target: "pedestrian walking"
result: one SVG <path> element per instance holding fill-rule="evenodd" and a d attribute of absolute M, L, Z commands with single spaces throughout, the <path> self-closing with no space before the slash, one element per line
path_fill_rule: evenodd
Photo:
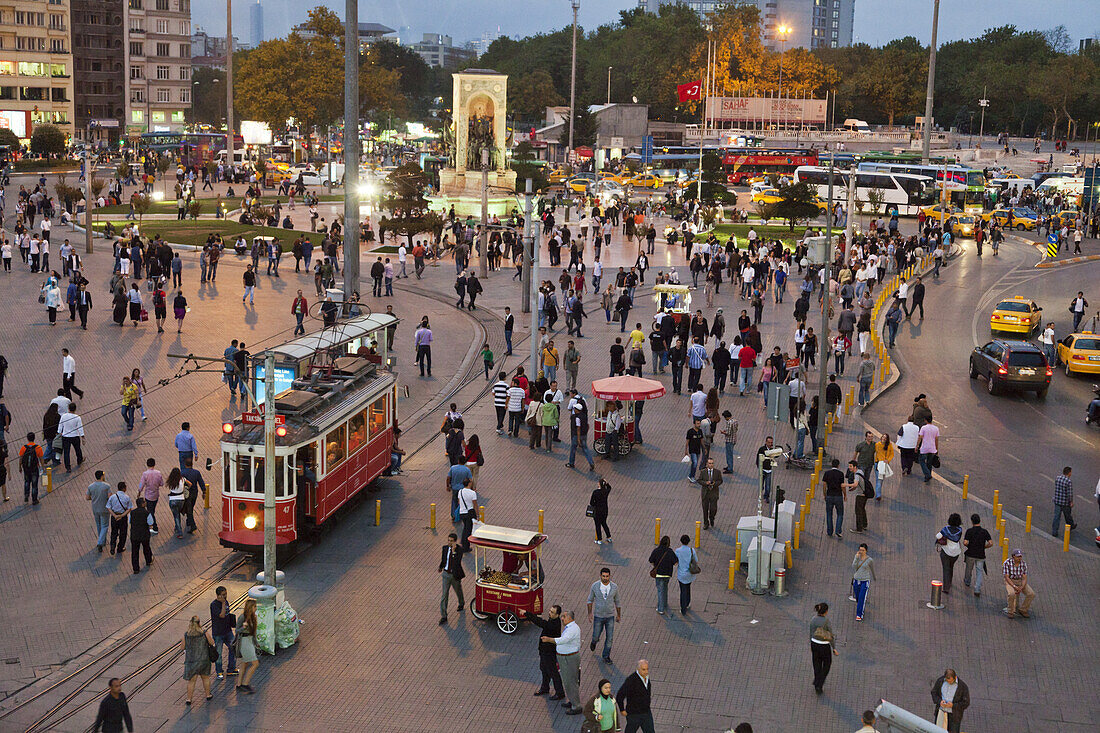
<path fill-rule="evenodd" d="M 832 656 L 837 656 L 839 653 L 835 645 L 835 635 L 827 619 L 829 604 L 821 601 L 814 606 L 815 615 L 810 621 L 810 636 L 813 672 L 813 684 L 816 694 L 821 694 L 832 664 Z"/>
<path fill-rule="evenodd" d="M 561 621 L 563 625 L 561 635 L 557 637 L 542 635 L 540 641 L 555 644 L 557 660 L 563 686 L 567 699 L 563 705 L 566 709 L 566 714 L 571 715 L 582 714 L 579 687 L 579 663 L 580 629 L 574 619 L 576 615 L 571 611 L 563 611 L 561 615 Z"/>
<path fill-rule="evenodd" d="M 65 396 L 72 400 L 74 392 L 80 400 L 84 398 L 84 392 L 77 387 L 75 381 L 76 363 L 74 358 L 70 353 L 69 349 L 63 347 L 62 352 L 62 387 L 65 392 Z"/>
<path fill-rule="evenodd" d="M 856 615 L 855 620 L 859 622 L 863 621 L 870 581 L 876 579 L 873 560 L 868 553 L 869 549 L 867 543 L 860 543 L 852 563 L 852 592 L 848 600 L 856 602 Z"/>
<path fill-rule="evenodd" d="M 134 574 L 138 574 L 140 570 L 139 561 L 139 553 L 144 553 L 146 568 L 154 562 L 150 544 L 150 533 L 155 531 L 152 527 L 153 518 L 147 507 L 147 503 L 144 497 L 139 496 L 136 502 L 136 507 L 130 512 L 130 527 L 131 561 Z"/>
<path fill-rule="evenodd" d="M 854 500 L 855 524 L 854 533 L 864 533 L 868 527 L 866 508 L 867 502 L 874 497 L 874 488 L 864 472 L 853 459 L 848 465 L 848 469 L 845 475 L 845 481 L 844 488 L 849 492 L 858 491 Z"/>
<path fill-rule="evenodd" d="M 248 265 L 242 276 L 244 291 L 242 297 L 242 305 L 247 299 L 250 305 L 254 305 L 254 293 L 256 282 L 256 274 L 252 265 Z"/>
<path fill-rule="evenodd" d="M 127 300 L 129 312 L 129 318 L 132 322 L 133 326 L 137 328 L 138 322 L 147 320 L 147 313 L 143 305 L 143 301 L 140 289 L 138 283 L 134 282 L 127 293 Z"/>
<path fill-rule="evenodd" d="M 621 608 L 617 584 L 611 581 L 611 570 L 604 566 L 600 571 L 600 579 L 591 585 L 587 600 L 588 619 L 592 626 L 592 635 L 589 650 L 594 651 L 602 634 L 604 637 L 602 659 L 606 664 L 611 664 L 610 652 L 613 639 L 615 623 L 621 621 Z"/>
<path fill-rule="evenodd" d="M 639 730 L 645 733 L 655 733 L 651 707 L 652 697 L 652 686 L 649 674 L 649 664 L 647 660 L 641 658 L 637 663 L 635 672 L 628 676 L 616 694 L 616 701 L 625 714 L 625 724 L 622 733 L 634 733 Z"/>
<path fill-rule="evenodd" d="M 122 733 L 124 725 L 127 732 L 133 733 L 134 727 L 128 704 L 127 699 L 121 688 L 121 680 L 116 677 L 109 680 L 109 692 L 101 699 L 96 718 L 92 728 L 93 733 Z"/>
<path fill-rule="evenodd" d="M 191 616 L 188 628 L 183 637 L 184 663 L 183 679 L 187 680 L 187 696 L 184 703 L 191 707 L 197 679 L 201 680 L 206 700 L 213 699 L 210 687 L 210 675 L 211 655 L 210 651 L 214 646 L 214 638 L 209 630 L 203 630 L 201 622 L 198 616 Z"/>
<path fill-rule="evenodd" d="M 910 475 L 917 456 L 916 452 L 919 438 L 919 428 L 910 418 L 898 429 L 896 444 L 900 453 L 900 466 L 902 475 Z"/>
<path fill-rule="evenodd" d="M 1021 549 L 1014 549 L 1009 559 L 1003 563 L 1002 569 L 1007 597 L 1007 606 L 1002 610 L 1008 618 L 1012 618 L 1018 613 L 1025 618 L 1029 618 L 1029 608 L 1037 594 L 1030 587 L 1028 575 L 1028 566 L 1023 560 Z M 1024 596 L 1023 602 L 1019 603 L 1020 595 Z"/>
<path fill-rule="evenodd" d="M 733 419 L 731 411 L 725 410 L 722 414 L 724 421 L 721 432 L 724 439 L 726 466 L 723 470 L 723 473 L 732 474 L 736 442 L 739 425 L 738 421 Z"/>
<path fill-rule="evenodd" d="M 834 528 L 834 513 L 836 536 L 838 540 L 842 539 L 845 491 L 844 492 L 845 474 L 839 469 L 840 461 L 834 458 L 831 462 L 831 467 L 822 473 L 821 480 L 825 487 L 823 494 L 823 499 L 825 506 L 826 528 L 827 536 L 832 537 Z"/>
<path fill-rule="evenodd" d="M 987 574 L 986 559 L 986 550 L 993 546 L 993 541 L 990 533 L 981 526 L 980 514 L 971 514 L 972 527 L 966 530 L 961 544 L 965 547 L 964 556 L 964 586 L 973 588 L 974 595 L 980 597 L 983 577 Z M 973 576 L 973 586 L 970 585 Z"/>
<path fill-rule="evenodd" d="M 612 486 L 604 479 L 600 477 L 597 488 L 591 494 L 586 514 L 592 517 L 595 527 L 596 538 L 595 543 L 601 546 L 605 538 L 608 544 L 612 543 L 611 533 L 607 524 L 607 520 L 609 512 L 608 505 L 608 497 Z"/>
<path fill-rule="evenodd" d="M 182 333 L 182 325 L 187 313 L 189 309 L 186 298 L 182 292 L 182 290 L 178 290 L 173 300 L 173 312 L 174 316 L 177 321 L 177 333 Z"/>
<path fill-rule="evenodd" d="M 963 713 L 970 704 L 970 698 L 968 686 L 958 678 L 954 669 L 949 668 L 932 684 L 931 695 L 935 706 L 934 719 L 937 726 L 945 729 L 950 733 L 960 733 Z"/>
<path fill-rule="evenodd" d="M 254 691 L 250 684 L 251 679 L 259 665 L 255 644 L 255 636 L 258 625 L 256 610 L 257 602 L 250 598 L 245 603 L 242 613 L 237 616 L 236 625 L 238 637 L 236 642 L 237 646 L 236 654 L 238 662 L 243 664 L 236 689 L 252 695 Z"/>
<path fill-rule="evenodd" d="M 178 453 L 179 463 L 181 469 L 185 466 L 185 462 L 189 457 L 193 460 L 197 459 L 197 442 L 190 430 L 190 426 L 189 422 L 183 422 L 179 433 L 175 436 L 174 445 Z"/>
<path fill-rule="evenodd" d="M 597 685 L 597 693 L 583 705 L 583 712 L 587 729 L 593 733 L 602 733 L 606 731 L 621 731 L 621 725 L 620 720 L 621 716 L 616 698 L 612 694 L 612 686 L 610 681 L 602 678 Z"/>
<path fill-rule="evenodd" d="M 137 387 L 133 383 L 130 377 L 123 377 L 120 389 L 121 401 L 121 412 L 126 428 L 128 432 L 133 430 L 135 417 L 135 410 L 139 402 Z"/>
<path fill-rule="evenodd" d="M 139 496 L 144 499 L 150 519 L 149 525 L 152 534 L 159 534 L 159 529 L 155 515 L 155 510 L 160 497 L 160 492 L 164 484 L 163 474 L 156 467 L 156 462 L 154 458 L 148 458 L 146 463 L 147 467 L 140 479 L 138 488 Z"/>
<path fill-rule="evenodd" d="M 35 432 L 28 432 L 26 436 L 26 443 L 19 449 L 19 467 L 24 479 L 24 502 L 33 501 L 33 505 L 38 505 L 39 474 L 43 456 L 43 450 L 35 441 Z"/>
<path fill-rule="evenodd" d="M 294 316 L 296 320 L 296 325 L 293 333 L 296 335 L 305 333 L 303 322 L 305 316 L 308 311 L 308 303 L 303 294 L 302 290 L 298 288 L 296 297 L 292 303 L 292 307 L 291 312 Z"/>
<path fill-rule="evenodd" d="M 691 604 L 691 584 L 696 576 L 701 570 L 694 550 L 690 545 L 690 537 L 685 534 L 680 537 L 680 546 L 674 551 L 677 567 L 677 577 L 680 593 L 680 606 L 681 614 L 686 616 Z"/>
<path fill-rule="evenodd" d="M 144 409 L 144 396 L 147 392 L 139 367 L 132 370 L 130 380 L 136 389 L 137 399 L 137 407 L 141 417 L 142 421 L 146 421 L 146 415 Z"/>
<path fill-rule="evenodd" d="M 1059 537 L 1059 530 L 1063 529 L 1062 520 L 1063 516 L 1071 531 L 1077 526 L 1072 517 L 1073 498 L 1072 467 L 1066 465 L 1062 470 L 1062 474 L 1056 477 L 1053 498 L 1055 511 L 1052 523 L 1052 536 Z"/>
<path fill-rule="evenodd" d="M 870 398 L 870 391 L 874 376 L 875 366 L 867 352 L 861 353 L 861 360 L 857 376 L 857 381 L 859 386 L 858 397 L 858 404 L 860 408 L 865 407 Z"/>
<path fill-rule="evenodd" d="M 168 504 L 174 523 L 177 539 L 183 539 L 183 526 L 186 513 L 186 505 L 188 482 L 184 480 L 179 468 L 173 466 L 166 481 L 166 486 L 168 490 Z"/>
<path fill-rule="evenodd" d="M 933 468 L 939 468 L 940 462 L 938 455 L 938 442 L 940 435 L 940 429 L 930 421 L 919 428 L 917 446 L 918 459 L 923 473 L 923 480 L 926 484 L 931 481 Z"/>
<path fill-rule="evenodd" d="M 60 289 L 55 278 L 51 276 L 46 280 L 41 289 L 40 301 L 46 306 L 49 324 L 52 326 L 56 325 L 57 312 L 62 302 L 62 297 Z"/>
<path fill-rule="evenodd" d="M 118 482 L 116 491 L 107 500 L 106 507 L 110 515 L 110 522 L 111 530 L 109 551 L 112 556 L 119 555 L 125 550 L 127 538 L 129 517 L 135 507 L 133 500 L 126 493 L 126 482 Z"/>
<path fill-rule="evenodd" d="M 97 540 L 97 552 L 102 553 L 106 543 L 110 522 L 110 515 L 107 509 L 107 503 L 110 493 L 110 486 L 105 481 L 105 474 L 103 470 L 96 470 L 95 475 L 95 481 L 90 484 L 86 491 L 86 499 L 90 501 Z"/>
<path fill-rule="evenodd" d="M 227 594 L 227 589 L 223 586 L 218 586 L 215 590 L 216 598 L 210 605 L 211 629 L 212 642 L 217 656 L 215 663 L 215 669 L 218 680 L 224 680 L 225 674 L 234 675 L 238 674 L 234 645 L 234 628 L 236 621 L 236 617 L 230 610 Z M 227 652 L 227 670 L 223 672 L 223 665 L 221 651 L 223 644 Z"/>
<path fill-rule="evenodd" d="M 952 586 L 953 576 L 953 568 L 961 553 L 961 542 L 963 535 L 961 516 L 957 513 L 953 513 L 949 516 L 947 524 L 935 535 L 938 553 L 940 557 L 942 569 L 943 594 L 949 594 Z"/>
<path fill-rule="evenodd" d="M 465 552 L 458 542 L 458 535 L 452 531 L 448 536 L 447 544 L 443 546 L 438 570 L 442 578 L 442 592 L 440 602 L 440 625 L 446 624 L 448 616 L 447 610 L 449 602 L 450 591 L 453 587 L 458 603 L 458 611 L 463 612 L 465 603 L 461 580 L 466 576 L 460 559 Z M 560 682 L 556 689 L 560 690 Z"/>
<path fill-rule="evenodd" d="M 77 413 L 77 407 L 75 403 L 70 403 L 66 414 L 61 415 L 58 425 L 58 431 L 62 438 L 62 448 L 65 467 L 67 473 L 71 473 L 70 448 L 75 452 L 78 467 L 84 462 L 84 458 L 81 445 L 84 434 L 84 429 L 82 419 Z"/>
<path fill-rule="evenodd" d="M 426 316 L 414 333 L 414 337 L 413 342 L 417 364 L 419 368 L 421 378 L 425 377 L 425 368 L 427 377 L 431 377 L 431 353 L 432 333 Z"/>
<path fill-rule="evenodd" d="M 880 502 L 882 498 L 882 485 L 884 480 L 892 476 L 894 472 L 890 465 L 894 456 L 894 448 L 890 441 L 890 436 L 884 432 L 875 444 L 874 459 L 875 485 L 875 499 Z"/>
<path fill-rule="evenodd" d="M 552 641 L 544 641 L 541 637 L 545 636 L 553 639 L 559 637 L 562 631 L 561 606 L 556 604 L 549 607 L 548 617 L 544 619 L 523 609 L 518 610 L 519 615 L 539 627 L 542 631 L 538 642 L 539 664 L 541 676 L 541 685 L 533 694 L 539 696 L 548 694 L 552 684 L 554 693 L 547 699 L 556 701 L 566 699 L 556 657 L 556 644 Z"/>
<path fill-rule="evenodd" d="M 701 500 L 703 515 L 703 529 L 709 530 L 714 527 L 721 485 L 723 481 L 722 473 L 715 468 L 714 458 L 707 458 L 706 467 L 699 472 L 697 479 L 701 489 Z"/>

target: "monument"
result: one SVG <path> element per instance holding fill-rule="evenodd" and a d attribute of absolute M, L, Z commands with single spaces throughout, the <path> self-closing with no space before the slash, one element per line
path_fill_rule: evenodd
<path fill-rule="evenodd" d="M 440 170 L 440 195 L 431 198 L 432 209 L 447 211 L 452 205 L 458 215 L 480 217 L 482 194 L 482 150 L 488 150 L 488 198 L 490 214 L 504 215 L 515 207 L 515 172 L 506 167 L 507 132 L 506 119 L 507 97 L 507 75 L 484 69 L 469 69 L 453 75 L 453 92 L 452 119 L 444 134 L 448 157 L 448 167 Z"/>

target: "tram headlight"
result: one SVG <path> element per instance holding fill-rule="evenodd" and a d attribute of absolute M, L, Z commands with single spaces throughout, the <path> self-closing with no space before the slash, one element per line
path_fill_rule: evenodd
<path fill-rule="evenodd" d="M 246 529 L 252 530 L 256 528 L 257 524 L 257 519 L 256 515 L 249 515 L 244 518 L 243 523 Z"/>

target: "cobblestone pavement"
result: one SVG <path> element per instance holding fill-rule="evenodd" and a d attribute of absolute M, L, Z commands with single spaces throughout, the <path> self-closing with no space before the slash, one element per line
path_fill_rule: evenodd
<path fill-rule="evenodd" d="M 757 731 L 855 730 L 860 712 L 884 697 L 924 716 L 931 715 L 930 684 L 949 665 L 969 684 L 973 703 L 963 722 L 965 731 L 1081 731 L 1094 729 L 1097 640 L 1089 631 L 1097 580 L 1095 558 L 1008 522 L 1011 545 L 1023 547 L 1039 597 L 1030 620 L 1003 618 L 1004 595 L 995 576 L 979 600 L 958 584 L 941 612 L 925 609 L 930 581 L 940 575 L 932 538 L 950 512 L 989 511 L 939 480 L 928 485 L 897 475 L 885 483 L 883 503 L 871 505 L 867 540 L 878 569 L 864 623 L 856 623 L 847 599 L 856 535 L 826 539 L 818 490 L 783 598 L 751 596 L 740 572 L 734 590 L 726 589 L 735 518 L 755 511 L 753 454 L 773 427 L 764 420 L 760 397 L 722 397 L 741 424 L 736 472 L 724 485 L 716 530 L 704 533 L 690 614 L 658 617 L 646 558 L 653 547 L 654 517 L 668 535 L 691 534 L 699 514 L 699 495 L 680 461 L 688 407 L 686 397 L 665 396 L 646 408 L 643 426 L 646 442 L 621 463 L 596 465 L 612 485 L 610 523 L 616 542 L 596 547 L 584 510 L 595 476 L 566 468 L 567 442 L 550 453 L 527 450 L 526 440 L 495 436 L 491 400 L 472 401 L 484 386 L 475 380 L 452 397 L 467 414 L 467 434 L 480 433 L 487 458 L 478 485 L 489 523 L 534 529 L 540 507 L 546 511 L 545 600 L 578 610 L 583 640 L 592 629 L 583 612 L 586 591 L 601 566 L 611 567 L 625 604 L 609 666 L 582 647 L 582 693 L 589 696 L 602 675 L 617 687 L 639 657 L 650 659 L 657 730 L 720 731 L 748 719 Z M 305 622 L 297 647 L 261 661 L 255 696 L 236 695 L 226 682 L 215 682 L 215 700 L 184 709 L 185 686 L 172 666 L 130 699 L 141 730 L 269 730 L 576 731 L 580 723 L 553 703 L 530 695 L 538 681 L 535 631 L 525 624 L 515 636 L 504 636 L 493 625 L 453 611 L 447 626 L 438 627 L 438 551 L 448 530 L 445 510 L 435 531 L 428 528 L 428 504 L 446 505 L 442 448 L 437 441 L 408 461 L 404 477 L 381 480 L 371 497 L 383 500 L 382 526 L 373 527 L 373 512 L 362 506 L 286 566 L 289 598 Z M 62 611 L 54 628 L 85 628 L 88 644 L 107 636 L 223 556 L 203 531 L 207 556 L 163 580 L 159 592 L 144 588 L 169 562 L 141 577 L 142 595 L 126 597 L 131 577 L 113 569 L 104 584 L 89 568 L 108 564 L 60 538 L 89 530 L 84 501 L 66 485 L 64 514 L 18 515 L 11 541 L 24 560 L 22 580 L 12 577 L 11 563 L 2 571 L 20 591 L 7 627 L 38 629 L 24 622 L 71 600 L 74 582 L 85 598 L 74 612 Z M 822 697 L 812 694 L 807 629 L 814 602 L 828 600 L 841 651 Z M 600 314 L 586 326 L 580 383 L 605 375 L 606 350 L 617 331 Z M 454 336 L 438 353 L 466 353 L 471 323 L 445 307 L 424 304 L 424 311 L 448 320 L 436 337 Z M 790 305 L 767 304 L 764 322 L 765 345 L 792 342 Z M 484 308 L 517 307 L 518 285 L 496 274 L 487 281 Z M 830 439 L 830 451 L 845 459 L 865 426 L 850 414 Z M 21 642 L 59 661 L 66 659 L 63 634 Z M 797 496 L 809 486 L 809 473 L 781 469 L 775 482 Z M 17 319 L 42 321 L 29 285 L 16 298 Z M 453 269 L 432 267 L 422 286 L 449 295 Z M 206 397 L 209 425 L 199 444 L 211 445 L 224 401 Z M 149 640 L 147 657 L 159 652 L 184 629 L 180 613 L 169 637 Z M 741 302 L 727 290 L 715 301 L 734 319 Z M 115 609 L 108 622 L 81 624 L 99 604 Z M 178 419 L 173 415 L 150 443 L 167 446 Z M 30 354 L 41 330 L 28 327 L 19 354 Z M 82 730 L 91 720 L 87 712 L 55 729 Z M 45 349 L 36 370 L 56 369 L 54 356 Z M 173 404 L 197 403 L 205 394 L 197 388 Z M 439 389 L 407 379 L 415 395 Z M 34 410 L 16 403 L 18 426 Z M 52 563 L 49 579 L 37 580 L 45 557 Z M 226 306 L 207 315 L 213 331 Z M 790 427 L 778 426 L 782 442 L 792 442 Z M 120 350 L 111 339 L 102 360 Z M 133 450 L 126 471 L 145 454 Z M 176 541 L 161 537 L 156 552 Z M 238 572 L 232 594 L 245 586 Z M 199 555 L 191 546 L 174 555 Z M 644 323 L 650 308 L 634 311 Z"/>

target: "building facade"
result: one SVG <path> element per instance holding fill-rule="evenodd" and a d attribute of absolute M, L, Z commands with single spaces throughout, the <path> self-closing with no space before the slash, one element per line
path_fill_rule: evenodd
<path fill-rule="evenodd" d="M 126 112 L 125 60 L 124 56 L 126 0 L 73 0 L 71 8 L 74 94 L 75 109 L 74 134 L 78 139 L 90 139 L 96 142 L 117 143 Z"/>
<path fill-rule="evenodd" d="M 264 25 L 263 8 L 259 0 L 249 8 L 250 37 L 251 46 L 255 47 L 264 41 Z"/>
<path fill-rule="evenodd" d="M 477 51 L 454 46 L 452 37 L 445 35 L 428 33 L 423 35 L 421 41 L 409 44 L 409 48 L 420 56 L 429 66 L 447 69 L 457 69 L 468 61 L 477 60 Z"/>
<path fill-rule="evenodd" d="M 850 46 L 853 41 L 853 33 L 855 0 L 746 0 L 756 5 L 760 12 L 763 39 L 768 47 L 778 50 L 796 47 L 809 48 Z M 703 18 L 727 3 L 722 0 L 638 0 L 638 6 L 648 12 L 657 12 L 661 5 L 680 4 L 688 6 Z M 790 30 L 783 43 L 777 30 L 781 26 L 787 26 Z"/>
<path fill-rule="evenodd" d="M 11 129 L 21 140 L 28 141 L 36 124 L 55 123 L 68 135 L 73 135 L 74 106 L 70 6 L 69 0 L 0 0 L 0 127 Z"/>
<path fill-rule="evenodd" d="M 127 70 L 127 103 L 125 121 L 126 134 L 132 136 L 147 132 L 183 130 L 186 110 L 192 105 L 190 0 L 127 0 L 126 48 Z"/>

